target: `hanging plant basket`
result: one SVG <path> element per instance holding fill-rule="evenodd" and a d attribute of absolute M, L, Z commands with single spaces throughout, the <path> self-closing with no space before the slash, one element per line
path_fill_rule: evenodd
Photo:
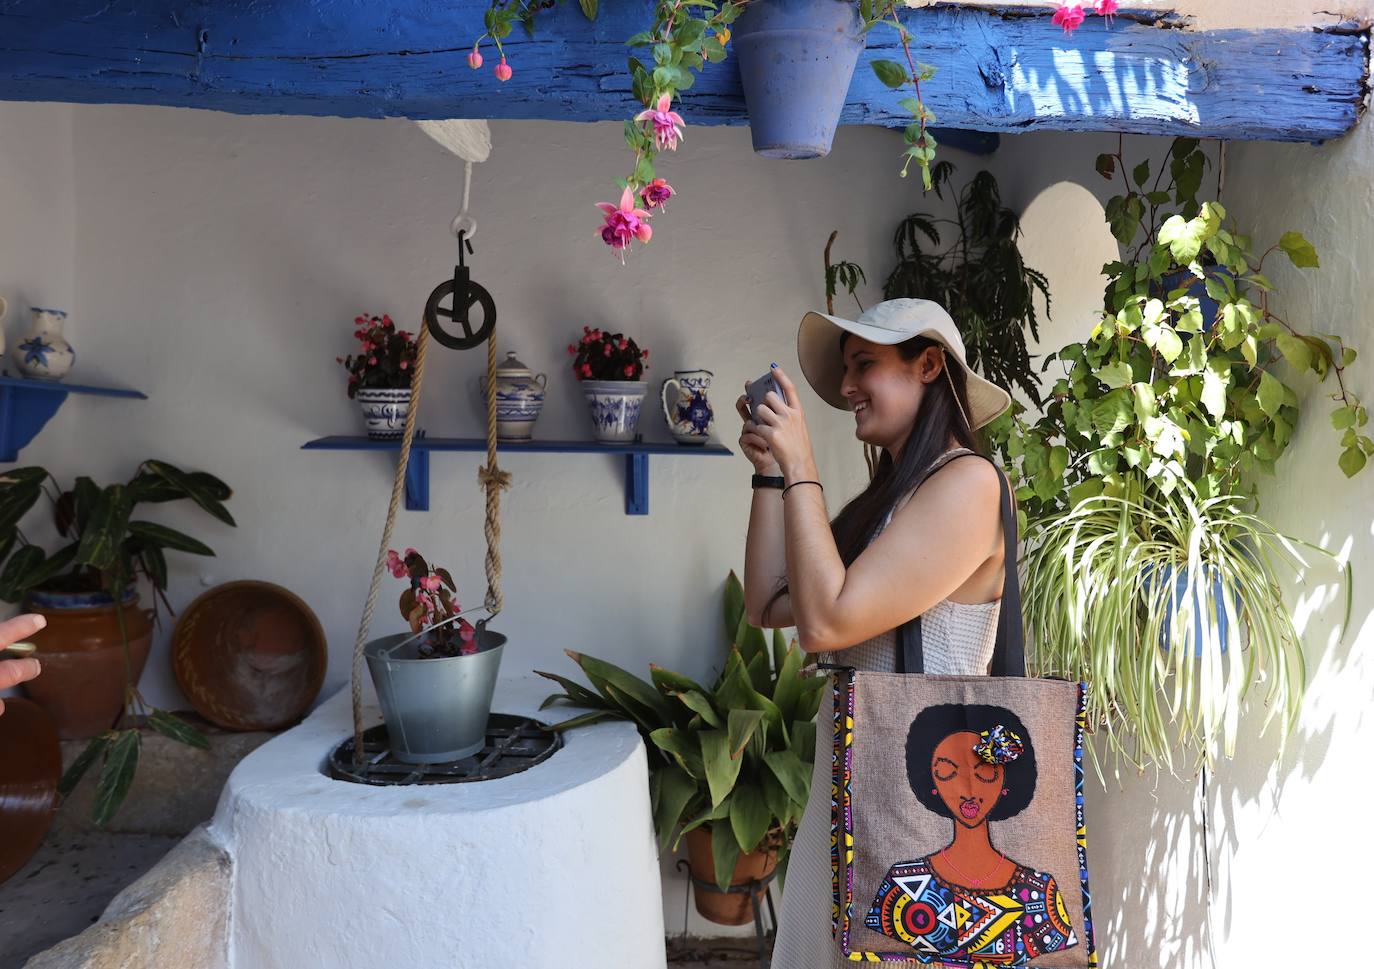
<path fill-rule="evenodd" d="M 796 159 L 824 157 L 830 151 L 838 121 L 865 37 L 858 4 L 843 0 L 752 0 L 734 26 L 733 40 L 749 115 L 754 151 L 766 157 Z"/>

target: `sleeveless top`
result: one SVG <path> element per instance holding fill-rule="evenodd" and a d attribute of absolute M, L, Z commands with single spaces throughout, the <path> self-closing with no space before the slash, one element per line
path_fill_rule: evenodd
<path fill-rule="evenodd" d="M 816 746 L 810 796 L 791 848 L 785 887 L 771 964 L 779 969 L 846 969 L 853 964 L 842 957 L 832 933 L 831 910 L 830 804 L 832 740 L 831 731 L 832 691 L 825 689 L 817 719 Z M 928 675 L 987 675 L 993 654 L 1001 602 L 966 604 L 943 600 L 923 612 L 924 672 Z M 858 669 L 891 672 L 896 670 L 896 637 L 893 629 L 844 650 L 818 654 L 816 660 L 852 666 Z M 965 447 L 948 451 L 931 464 L 928 475 L 957 456 L 974 453 Z M 889 513 L 875 534 L 880 534 L 892 520 Z M 898 502 L 893 513 L 910 499 L 910 493 Z"/>

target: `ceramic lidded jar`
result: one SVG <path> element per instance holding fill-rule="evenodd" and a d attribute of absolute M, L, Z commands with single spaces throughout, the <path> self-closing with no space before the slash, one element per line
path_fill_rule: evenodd
<path fill-rule="evenodd" d="M 514 351 L 508 351 L 506 360 L 496 367 L 495 391 L 498 440 L 508 442 L 528 441 L 532 439 L 533 427 L 544 405 L 547 377 L 542 373 L 536 375 L 517 358 Z M 482 377 L 479 381 L 484 400 L 488 389 L 486 378 Z"/>
<path fill-rule="evenodd" d="M 63 332 L 67 315 L 66 311 L 33 307 L 31 324 L 22 338 L 13 348 L 13 356 L 20 371 L 27 376 L 55 380 L 65 377 L 74 363 L 75 352 L 65 338 Z"/>

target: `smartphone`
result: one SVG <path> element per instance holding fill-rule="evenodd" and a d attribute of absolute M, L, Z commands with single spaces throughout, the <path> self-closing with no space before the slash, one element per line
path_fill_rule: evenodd
<path fill-rule="evenodd" d="M 0 658 L 13 658 L 30 656 L 35 652 L 37 648 L 35 644 L 27 642 L 20 642 L 11 644 L 3 649 L 0 649 Z"/>
<path fill-rule="evenodd" d="M 762 403 L 769 392 L 776 392 L 782 398 L 782 392 L 776 381 L 771 370 L 747 385 L 746 391 L 751 419 L 754 419 L 754 414 L 758 405 Z"/>

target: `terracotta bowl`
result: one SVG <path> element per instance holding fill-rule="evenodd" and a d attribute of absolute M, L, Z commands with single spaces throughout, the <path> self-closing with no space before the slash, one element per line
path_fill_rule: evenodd
<path fill-rule="evenodd" d="M 57 788 L 62 768 L 57 732 L 51 717 L 35 702 L 17 697 L 6 697 L 0 720 L 0 884 L 20 870 L 39 847 L 50 825 L 57 806 Z"/>
<path fill-rule="evenodd" d="M 297 722 L 308 709 L 321 688 L 327 664 L 327 643 L 319 620 L 305 602 L 285 588 L 265 581 L 243 580 L 220 585 L 204 592 L 182 611 L 172 637 L 172 666 L 178 685 L 199 714 L 215 724 L 233 730 L 277 730 Z"/>

